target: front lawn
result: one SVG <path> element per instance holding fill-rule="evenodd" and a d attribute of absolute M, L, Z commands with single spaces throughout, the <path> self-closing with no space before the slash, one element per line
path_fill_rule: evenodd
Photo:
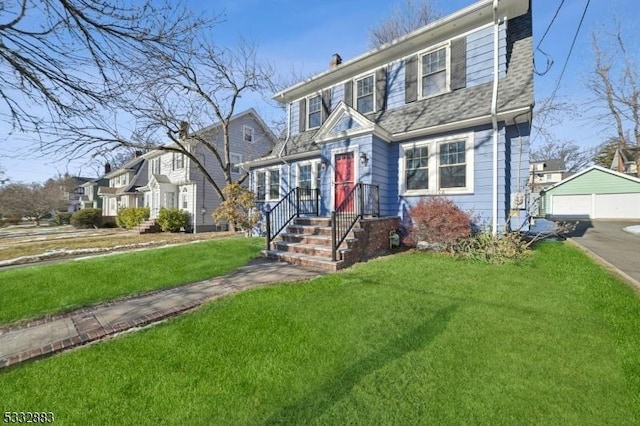
<path fill-rule="evenodd" d="M 264 242 L 261 238 L 228 238 L 167 248 L 146 250 L 76 261 L 68 261 L 63 263 L 0 271 L 0 298 L 2 305 L 0 312 L 0 325 L 22 319 L 65 311 L 134 294 L 188 283 L 222 275 L 235 269 L 258 255 Z"/>
<path fill-rule="evenodd" d="M 0 397 L 2 411 L 52 411 L 60 423 L 151 424 L 537 424 L 639 424 L 640 418 L 640 300 L 636 293 L 571 246 L 553 242 L 540 247 L 533 258 L 521 264 L 494 266 L 420 253 L 383 258 L 304 283 L 268 287 L 217 300 L 196 311 L 163 324 L 109 341 L 0 372 Z"/>

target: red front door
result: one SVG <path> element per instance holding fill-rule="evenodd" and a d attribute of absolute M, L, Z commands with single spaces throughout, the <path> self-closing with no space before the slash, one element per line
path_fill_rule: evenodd
<path fill-rule="evenodd" d="M 335 159 L 335 202 L 334 207 L 337 212 L 339 208 L 343 211 L 353 211 L 353 202 L 349 202 L 344 205 L 342 205 L 344 201 L 354 186 L 355 179 L 354 166 L 354 156 L 353 152 L 336 154 Z"/>

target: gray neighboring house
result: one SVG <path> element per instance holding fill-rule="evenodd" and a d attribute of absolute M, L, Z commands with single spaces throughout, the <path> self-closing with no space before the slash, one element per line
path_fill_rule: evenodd
<path fill-rule="evenodd" d="M 146 185 L 148 181 L 147 170 L 147 160 L 143 157 L 141 153 L 136 153 L 136 156 L 120 167 L 104 175 L 103 179 L 107 180 L 107 186 L 98 186 L 98 195 L 102 200 L 102 213 L 103 217 L 116 217 L 118 212 L 121 208 L 134 207 L 143 207 L 143 198 L 137 190 L 140 187 Z"/>
<path fill-rule="evenodd" d="M 222 201 L 214 188 L 197 166 L 188 156 L 177 152 L 155 149 L 143 155 L 149 166 L 145 173 L 146 183 L 136 189 L 142 198 L 142 205 L 150 208 L 150 219 L 156 219 L 161 208 L 178 208 L 189 213 L 190 219 L 189 229 L 194 232 L 210 231 L 222 229 L 214 223 L 212 215 Z M 229 143 L 232 179 L 237 180 L 245 173 L 240 164 L 263 156 L 272 150 L 276 142 L 275 135 L 252 107 L 231 117 L 229 125 Z M 185 136 L 181 141 L 203 164 L 218 186 L 223 189 L 226 185 L 223 172 L 214 154 L 197 139 L 194 134 L 217 147 L 221 153 L 223 137 L 221 123 L 216 123 Z"/>
<path fill-rule="evenodd" d="M 92 208 L 97 209 L 102 209 L 102 197 L 98 196 L 98 191 L 99 187 L 104 186 L 108 186 L 108 179 L 102 177 L 92 179 L 79 186 L 82 188 L 82 194 L 79 199 L 80 205 L 80 209 Z M 109 170 L 105 170 L 105 174 L 106 173 L 110 172 L 110 168 Z"/>

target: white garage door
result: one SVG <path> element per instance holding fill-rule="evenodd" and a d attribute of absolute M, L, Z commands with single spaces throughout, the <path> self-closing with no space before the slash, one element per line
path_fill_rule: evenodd
<path fill-rule="evenodd" d="M 595 201 L 595 218 L 600 219 L 640 219 L 640 193 L 629 193 L 627 194 L 596 194 Z"/>
<path fill-rule="evenodd" d="M 592 195 L 554 195 L 552 198 L 552 208 L 551 212 L 552 216 L 563 216 L 580 218 L 581 217 L 591 217 L 591 213 Z"/>
<path fill-rule="evenodd" d="M 578 195 L 556 195 L 552 197 L 552 206 L 551 215 L 557 217 L 585 218 L 598 219 L 640 219 L 640 193 L 629 193 L 625 194 L 600 194 Z"/>

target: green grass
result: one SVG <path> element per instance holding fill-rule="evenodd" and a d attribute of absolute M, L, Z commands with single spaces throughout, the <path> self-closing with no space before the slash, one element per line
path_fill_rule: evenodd
<path fill-rule="evenodd" d="M 0 325 L 27 318 L 60 312 L 134 294 L 183 284 L 225 274 L 244 264 L 258 255 L 264 239 L 229 238 L 168 248 L 147 250 L 78 261 L 16 269 L 0 272 L 0 298 L 2 305 L 0 312 Z"/>
<path fill-rule="evenodd" d="M 0 372 L 0 404 L 3 411 L 53 411 L 59 424 L 97 423 L 116 424 L 503 424 L 623 425 L 640 423 L 640 298 L 622 282 L 597 266 L 575 248 L 559 243 L 541 245 L 533 258 L 521 264 L 493 266 L 426 254 L 407 254 L 376 260 L 340 273 L 302 283 L 258 289 L 210 303 L 198 311 L 144 331 Z"/>

